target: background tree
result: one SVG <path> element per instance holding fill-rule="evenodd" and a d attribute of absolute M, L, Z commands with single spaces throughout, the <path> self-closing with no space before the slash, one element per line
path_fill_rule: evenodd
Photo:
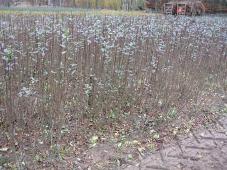
<path fill-rule="evenodd" d="M 142 9 L 145 3 L 149 8 L 157 9 L 155 10 L 160 10 L 163 4 L 164 3 L 170 1 L 168 0 L 0 0 L 0 5 L 8 6 L 13 5 L 19 2 L 28 2 L 32 4 L 33 5 L 40 5 L 59 6 L 74 7 L 83 8 L 104 9 L 104 8 L 108 9 L 121 10 L 121 9 L 126 10 L 131 10 Z M 226 11 L 227 13 L 227 0 L 201 0 L 205 5 L 207 9 L 207 11 Z"/>

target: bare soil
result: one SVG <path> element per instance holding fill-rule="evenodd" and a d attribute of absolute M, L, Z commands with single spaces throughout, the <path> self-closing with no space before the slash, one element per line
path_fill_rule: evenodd
<path fill-rule="evenodd" d="M 224 116 L 217 120 L 215 125 L 211 125 L 207 127 L 200 128 L 199 130 L 193 131 L 183 139 L 179 139 L 174 141 L 170 144 L 162 146 L 163 148 L 155 152 L 145 159 L 140 161 L 133 165 L 127 167 L 125 170 L 142 170 L 149 169 L 172 170 L 182 170 L 180 169 L 189 170 L 223 170 L 227 169 L 227 117 Z"/>

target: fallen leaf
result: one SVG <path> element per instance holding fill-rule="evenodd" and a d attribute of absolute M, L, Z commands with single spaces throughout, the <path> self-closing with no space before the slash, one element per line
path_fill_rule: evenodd
<path fill-rule="evenodd" d="M 6 147 L 2 147 L 4 148 L 0 148 L 0 151 L 5 152 L 6 152 L 10 149 Z"/>

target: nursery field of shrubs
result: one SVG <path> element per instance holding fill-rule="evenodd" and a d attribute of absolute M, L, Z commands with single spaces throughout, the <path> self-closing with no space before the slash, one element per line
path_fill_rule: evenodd
<path fill-rule="evenodd" d="M 197 115 L 183 114 L 182 110 L 193 107 L 196 111 L 198 105 L 203 102 L 200 97 L 217 90 L 223 94 L 227 89 L 227 61 L 226 54 L 227 46 L 226 17 L 212 16 L 193 17 L 177 16 L 166 16 L 149 14 L 139 15 L 112 15 L 98 14 L 94 15 L 61 13 L 39 14 L 13 12 L 0 14 L 0 126 L 1 130 L 0 139 L 1 152 L 0 157 L 3 160 L 0 167 L 28 167 L 32 169 L 58 166 L 53 163 L 55 159 L 62 161 L 61 166 L 68 167 L 73 167 L 73 162 L 67 161 L 66 157 L 72 160 L 88 148 L 92 148 L 98 143 L 113 142 L 117 147 L 121 147 L 130 136 L 138 137 L 137 142 L 142 137 L 139 131 L 150 128 L 146 135 L 153 136 L 153 143 L 163 137 L 159 127 L 168 126 L 171 122 L 184 116 L 183 121 L 193 122 Z M 152 146 L 151 141 L 146 140 L 144 147 Z"/>

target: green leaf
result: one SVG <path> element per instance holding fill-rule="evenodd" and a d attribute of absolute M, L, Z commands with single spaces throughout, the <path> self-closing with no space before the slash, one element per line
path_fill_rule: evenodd
<path fill-rule="evenodd" d="M 37 154 L 35 157 L 35 160 L 38 162 L 43 162 L 44 159 L 43 156 Z"/>
<path fill-rule="evenodd" d="M 118 146 L 116 147 L 121 148 L 123 144 L 121 142 L 116 145 Z"/>
<path fill-rule="evenodd" d="M 155 149 L 155 144 L 152 142 L 148 144 L 148 147 L 150 151 L 154 151 Z"/>
<path fill-rule="evenodd" d="M 96 146 L 97 142 L 99 137 L 96 135 L 95 135 L 91 137 L 90 142 L 92 145 L 92 147 Z"/>
<path fill-rule="evenodd" d="M 227 105 L 226 103 L 224 110 L 223 108 L 223 113 L 226 114 L 227 114 Z"/>
<path fill-rule="evenodd" d="M 175 118 L 177 115 L 177 111 L 175 107 L 173 108 L 171 108 L 168 112 L 167 114 L 169 118 Z"/>
<path fill-rule="evenodd" d="M 0 151 L 2 152 L 6 152 L 10 149 L 6 147 L 2 147 L 4 148 L 0 148 Z"/>
<path fill-rule="evenodd" d="M 129 154 L 128 157 L 129 160 L 132 160 L 133 158 L 132 154 Z"/>
<path fill-rule="evenodd" d="M 153 136 L 154 139 L 159 139 L 160 137 L 161 136 L 157 133 L 156 132 Z"/>
<path fill-rule="evenodd" d="M 116 112 L 112 110 L 111 110 L 110 114 L 110 118 L 115 119 L 116 119 L 117 115 L 116 117 Z"/>

